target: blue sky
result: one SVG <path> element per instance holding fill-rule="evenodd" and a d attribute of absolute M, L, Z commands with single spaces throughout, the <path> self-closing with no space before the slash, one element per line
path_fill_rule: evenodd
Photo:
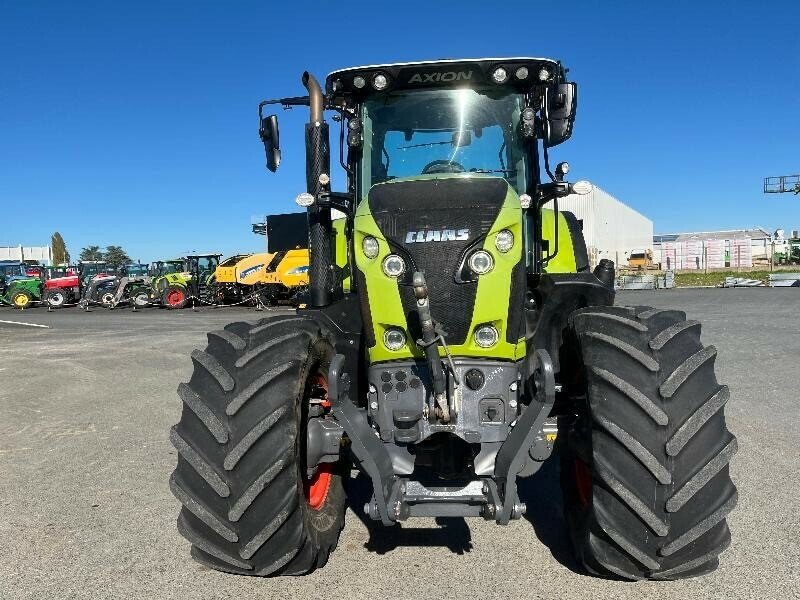
<path fill-rule="evenodd" d="M 257 132 L 256 105 L 262 98 L 303 94 L 299 78 L 305 68 L 321 77 L 342 66 L 441 58 L 532 55 L 561 58 L 579 85 L 579 107 L 574 137 L 554 151 L 555 160 L 570 160 L 573 178 L 588 178 L 654 220 L 657 233 L 752 226 L 800 228 L 800 196 L 761 194 L 763 176 L 800 173 L 800 6 L 795 2 L 517 2 L 246 2 L 242 1 L 82 2 L 0 0 L 0 244 L 43 245 L 55 229 L 61 231 L 74 257 L 84 245 L 122 244 L 133 258 L 146 261 L 191 250 L 216 250 L 226 254 L 263 248 L 264 239 L 250 233 L 251 215 L 297 210 L 292 199 L 303 187 L 302 124 L 308 115 L 301 108 L 280 115 L 284 161 L 277 175 L 267 173 Z"/>

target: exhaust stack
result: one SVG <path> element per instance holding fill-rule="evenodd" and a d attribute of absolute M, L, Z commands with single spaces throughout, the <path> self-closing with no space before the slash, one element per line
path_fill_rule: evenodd
<path fill-rule="evenodd" d="M 332 225 L 330 208 L 319 204 L 320 195 L 328 190 L 330 179 L 330 146 L 328 125 L 324 120 L 324 97 L 318 81 L 308 72 L 303 72 L 302 81 L 309 94 L 310 120 L 305 127 L 307 192 L 316 198 L 308 210 L 310 263 L 309 272 L 310 306 L 323 307 L 330 304 L 333 285 L 333 262 L 331 254 Z"/>

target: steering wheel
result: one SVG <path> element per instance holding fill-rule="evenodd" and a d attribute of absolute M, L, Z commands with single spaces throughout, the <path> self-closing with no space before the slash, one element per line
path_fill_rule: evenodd
<path fill-rule="evenodd" d="M 459 163 L 447 160 L 434 160 L 426 165 L 420 174 L 456 173 L 462 173 L 467 170 Z"/>

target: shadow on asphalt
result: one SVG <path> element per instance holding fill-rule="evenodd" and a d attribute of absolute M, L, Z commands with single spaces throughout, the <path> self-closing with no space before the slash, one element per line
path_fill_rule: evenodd
<path fill-rule="evenodd" d="M 518 479 L 518 491 L 522 502 L 526 503 L 527 509 L 524 519 L 531 523 L 538 539 L 549 549 L 553 557 L 561 564 L 575 573 L 584 574 L 583 570 L 575 558 L 572 547 L 563 509 L 563 499 L 560 484 L 560 467 L 558 454 L 555 450 L 552 455 L 532 477 Z"/>
<path fill-rule="evenodd" d="M 436 518 L 437 528 L 417 528 L 397 525 L 393 527 L 384 526 L 378 521 L 373 520 L 364 514 L 363 506 L 372 498 L 372 488 L 369 479 L 363 474 L 359 474 L 357 478 L 349 481 L 347 491 L 348 503 L 354 512 L 366 527 L 370 536 L 364 547 L 368 550 L 381 555 L 386 554 L 400 547 L 445 547 L 455 554 L 462 555 L 473 550 L 471 532 L 465 520 L 457 517 L 447 518 Z"/>
<path fill-rule="evenodd" d="M 471 551 L 473 547 L 471 533 L 468 523 L 464 518 L 436 518 L 437 528 L 419 528 L 404 526 L 387 527 L 365 515 L 363 507 L 372 497 L 371 481 L 364 474 L 360 474 L 348 482 L 347 492 L 348 502 L 353 511 L 368 530 L 369 539 L 363 547 L 382 556 L 400 547 L 445 547 L 455 554 L 462 555 Z M 536 536 L 549 550 L 557 561 L 573 572 L 583 573 L 573 554 L 563 511 L 558 457 L 553 455 L 534 476 L 517 480 L 521 500 L 527 504 L 528 510 L 524 518 L 532 526 Z"/>

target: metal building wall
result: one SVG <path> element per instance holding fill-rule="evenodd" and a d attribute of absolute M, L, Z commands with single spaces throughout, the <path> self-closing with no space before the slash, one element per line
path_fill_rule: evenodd
<path fill-rule="evenodd" d="M 653 222 L 595 185 L 591 193 L 583 196 L 571 195 L 558 201 L 558 210 L 573 212 L 578 219 L 583 221 L 583 229 L 592 267 L 603 258 L 614 260 L 616 264 L 627 264 L 628 257 L 633 250 L 653 249 Z M 547 207 L 553 207 L 551 202 Z"/>
<path fill-rule="evenodd" d="M 0 260 L 27 261 L 34 260 L 44 264 L 51 264 L 52 260 L 52 251 L 50 246 L 35 247 L 13 246 L 4 246 L 0 248 Z"/>

